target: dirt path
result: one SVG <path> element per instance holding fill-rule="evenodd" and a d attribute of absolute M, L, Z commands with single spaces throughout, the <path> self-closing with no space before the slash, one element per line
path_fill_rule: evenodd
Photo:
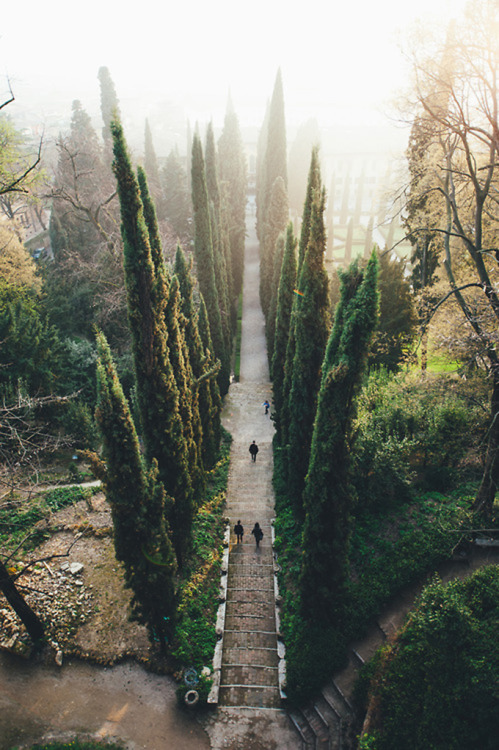
<path fill-rule="evenodd" d="M 151 674 L 136 664 L 123 664 L 108 668 L 104 668 L 77 662 L 70 662 L 62 667 L 42 665 L 0 653 L 0 750 L 7 750 L 18 745 L 29 746 L 34 742 L 49 738 L 66 739 L 80 733 L 96 738 L 109 738 L 123 741 L 130 750 L 158 750 L 178 748 L 185 750 L 207 750 L 211 747 L 207 735 L 198 723 L 177 708 L 174 680 Z"/>

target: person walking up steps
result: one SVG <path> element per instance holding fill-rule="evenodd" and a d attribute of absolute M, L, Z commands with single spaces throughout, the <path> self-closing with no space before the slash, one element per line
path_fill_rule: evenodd
<path fill-rule="evenodd" d="M 259 451 L 259 449 L 255 441 L 253 441 L 249 448 L 249 451 L 251 455 L 252 461 L 255 462 L 256 460 L 256 456 Z"/>
<path fill-rule="evenodd" d="M 236 525 L 234 527 L 234 532 L 236 535 L 238 544 L 243 542 L 244 529 L 242 525 L 240 520 L 238 520 Z"/>
<path fill-rule="evenodd" d="M 256 522 L 253 529 L 251 533 L 254 535 L 256 545 L 257 550 L 263 537 L 263 532 L 260 527 L 258 522 Z"/>

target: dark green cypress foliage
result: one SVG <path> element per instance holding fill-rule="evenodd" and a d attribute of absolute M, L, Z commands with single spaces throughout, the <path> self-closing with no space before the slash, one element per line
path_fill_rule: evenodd
<path fill-rule="evenodd" d="M 230 355 L 225 346 L 220 311 L 220 304 L 215 277 L 215 267 L 212 234 L 204 160 L 201 143 L 196 133 L 193 139 L 192 162 L 192 198 L 194 210 L 195 234 L 194 248 L 198 281 L 200 290 L 205 302 L 208 316 L 215 357 L 220 360 L 221 365 L 218 378 L 219 387 L 222 396 L 228 391 L 230 374 Z"/>
<path fill-rule="evenodd" d="M 193 393 L 193 399 L 197 402 L 201 425 L 203 465 L 207 468 L 211 468 L 217 460 L 221 433 L 220 421 L 221 401 L 216 376 L 219 368 L 214 365 L 211 354 L 205 350 L 198 326 L 198 314 L 195 309 L 193 298 L 193 280 L 182 249 L 178 245 L 175 262 L 175 275 L 178 280 L 181 294 L 181 307 L 185 324 L 185 337 L 189 353 L 195 383 Z M 204 321 L 203 325 L 207 326 L 206 309 L 203 302 L 204 316 Z M 209 332 L 205 337 L 210 342 Z"/>
<path fill-rule="evenodd" d="M 302 609 L 305 617 L 332 622 L 340 614 L 347 575 L 348 549 L 353 498 L 349 480 L 351 428 L 355 407 L 355 397 L 365 370 L 370 339 L 376 324 L 378 304 L 377 281 L 378 265 L 377 256 L 373 253 L 364 272 L 360 271 L 355 263 L 345 272 L 341 273 L 342 289 L 322 368 L 322 376 L 308 472 L 304 494 L 305 522 L 304 526 L 302 567 L 300 579 Z"/>
<path fill-rule="evenodd" d="M 160 298 L 165 300 L 165 316 L 168 339 L 168 349 L 179 396 L 179 409 L 189 463 L 189 474 L 193 488 L 195 500 L 199 503 L 205 489 L 204 474 L 200 453 L 200 427 L 199 412 L 195 409 L 193 399 L 194 379 L 184 333 L 185 327 L 180 305 L 180 294 L 177 280 L 171 280 L 163 258 L 155 210 L 149 191 L 144 169 L 138 167 L 138 180 L 145 221 L 148 229 L 153 263 L 155 268 L 156 282 Z"/>
<path fill-rule="evenodd" d="M 237 297 L 241 291 L 242 285 L 244 262 L 244 249 L 246 229 L 246 211 L 247 171 L 245 154 L 237 116 L 229 99 L 225 117 L 223 130 L 218 143 L 220 174 L 222 192 L 226 197 L 228 212 L 230 260 L 230 266 L 232 270 L 233 290 L 233 297 Z"/>
<path fill-rule="evenodd" d="M 295 327 L 295 351 L 289 400 L 289 418 L 287 474 L 288 495 L 298 513 L 301 514 L 301 498 L 308 466 L 315 414 L 320 381 L 320 370 L 324 355 L 330 325 L 329 314 L 328 279 L 324 264 L 324 257 L 326 242 L 323 212 L 324 214 L 325 192 L 315 191 L 311 214 L 309 240 L 300 275 L 298 289 L 300 293 L 296 308 Z"/>
<path fill-rule="evenodd" d="M 298 258 L 298 279 L 300 273 L 309 239 L 311 227 L 311 221 L 312 205 L 316 191 L 321 190 L 322 186 L 319 156 L 319 150 L 317 146 L 312 149 L 311 159 L 308 176 L 306 196 L 303 208 Z"/>
<path fill-rule="evenodd" d="M 284 382 L 286 371 L 286 354 L 290 330 L 291 312 L 295 295 L 297 263 L 296 254 L 296 239 L 294 235 L 292 222 L 287 227 L 285 248 L 281 270 L 278 293 L 273 356 L 272 361 L 273 399 L 274 415 L 277 440 L 282 446 L 282 413 L 284 398 Z"/>
<path fill-rule="evenodd" d="M 206 361 L 205 367 L 210 385 L 211 401 L 218 416 L 221 412 L 222 403 L 217 380 L 213 379 L 209 374 L 212 369 L 217 368 L 219 364 L 214 355 L 207 309 L 202 295 L 200 295 L 200 299 L 198 321 L 198 328 Z M 217 457 L 221 436 L 220 417 L 218 417 L 214 425 L 215 430 L 214 439 L 214 444 L 216 447 L 216 453 Z"/>
<path fill-rule="evenodd" d="M 267 325 L 270 305 L 273 292 L 274 255 L 276 248 L 276 243 L 280 233 L 284 231 L 287 225 L 289 217 L 288 197 L 283 177 L 277 177 L 272 188 L 266 215 L 264 239 L 260 249 L 260 299 Z"/>
<path fill-rule="evenodd" d="M 127 293 L 128 315 L 131 336 L 139 407 L 147 459 L 157 458 L 160 478 L 168 492 L 175 500 L 170 519 L 177 557 L 181 562 L 189 545 L 193 511 L 192 487 L 189 475 L 188 454 L 184 438 L 179 407 L 179 395 L 171 363 L 165 317 L 165 279 L 156 270 L 137 180 L 131 165 L 121 125 L 113 122 L 111 128 L 114 141 L 114 171 L 116 175 L 121 208 L 125 279 Z"/>
<path fill-rule="evenodd" d="M 98 394 L 96 416 L 103 438 L 103 464 L 94 456 L 93 463 L 101 477 L 112 512 L 116 558 L 124 564 L 126 585 L 133 590 L 132 606 L 135 617 L 147 626 L 151 639 L 157 638 L 163 652 L 174 625 L 176 560 L 165 524 L 165 491 L 158 479 L 158 470 L 155 461 L 150 469 L 146 468 L 141 457 L 139 442 L 133 421 L 117 375 L 108 344 L 103 334 L 99 333 L 97 337 L 98 356 L 97 371 L 97 388 Z"/>
<path fill-rule="evenodd" d="M 272 292 L 267 319 L 266 331 L 267 345 L 267 353 L 269 364 L 270 375 L 272 380 L 272 361 L 274 348 L 275 328 L 276 324 L 278 291 L 285 246 L 285 233 L 284 231 L 279 234 L 276 242 L 273 260 Z"/>
<path fill-rule="evenodd" d="M 284 379 L 282 389 L 282 404 L 280 417 L 281 443 L 285 446 L 289 440 L 290 408 L 290 395 L 293 376 L 293 365 L 296 347 L 295 330 L 295 325 L 302 298 L 297 294 L 293 299 L 284 371 Z M 314 147 L 312 151 L 308 177 L 306 197 L 303 209 L 298 256 L 298 263 L 296 279 L 298 283 L 303 262 L 310 235 L 312 206 L 315 193 L 321 190 L 322 185 L 318 155 L 318 148 Z"/>

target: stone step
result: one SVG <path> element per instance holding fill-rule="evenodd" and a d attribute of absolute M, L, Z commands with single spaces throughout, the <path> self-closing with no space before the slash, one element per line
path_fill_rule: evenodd
<path fill-rule="evenodd" d="M 232 648 L 273 648 L 277 649 L 277 637 L 275 631 L 260 631 L 256 630 L 252 631 L 229 630 L 225 628 L 224 635 L 224 646 L 223 650 L 225 654 Z"/>
<path fill-rule="evenodd" d="M 226 630 L 238 631 L 243 628 L 249 631 L 255 630 L 266 631 L 270 632 L 275 631 L 276 627 L 275 616 L 265 616 L 256 614 L 250 615 L 229 615 L 229 617 L 226 612 L 225 623 Z"/>
<path fill-rule="evenodd" d="M 270 666 L 277 667 L 279 662 L 276 648 L 260 647 L 256 647 L 249 649 L 245 647 L 235 647 L 228 649 L 224 649 L 223 656 L 223 664 L 230 665 L 253 665 L 257 664 L 265 666 Z"/>
<path fill-rule="evenodd" d="M 233 591 L 238 592 L 260 592 L 265 593 L 265 600 L 270 602 L 270 594 L 267 592 L 274 592 L 274 583 L 273 579 L 265 578 L 263 579 L 255 577 L 251 578 L 239 577 L 235 576 L 233 581 L 229 581 L 227 588 L 228 594 L 227 599 L 230 600 L 233 598 L 229 592 Z"/>
<path fill-rule="evenodd" d="M 275 617 L 275 607 L 273 601 L 259 601 L 257 598 L 253 597 L 253 599 L 247 599 L 231 600 L 226 603 L 226 618 L 232 616 L 237 616 L 242 617 L 255 615 L 259 617 Z"/>
<path fill-rule="evenodd" d="M 220 692 L 219 703 L 224 706 L 235 706 L 261 708 L 280 708 L 281 704 L 280 694 L 277 688 L 247 685 L 225 685 L 220 687 Z"/>
<path fill-rule="evenodd" d="M 255 606 L 255 605 L 268 606 L 273 606 L 273 599 L 269 597 L 262 598 L 262 590 L 258 588 L 251 589 L 231 587 L 227 601 L 227 607 L 234 605 L 237 606 L 245 604 Z"/>
<path fill-rule="evenodd" d="M 278 688 L 278 671 L 277 667 L 260 665 L 241 665 L 243 666 L 222 665 L 221 676 L 221 685 L 255 685 Z"/>

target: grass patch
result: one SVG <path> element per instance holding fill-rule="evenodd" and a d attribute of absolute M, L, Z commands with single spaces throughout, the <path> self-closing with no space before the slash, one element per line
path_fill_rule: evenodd
<path fill-rule="evenodd" d="M 34 548 L 50 535 L 50 531 L 41 522 L 49 518 L 51 514 L 65 507 L 87 499 L 100 490 L 100 487 L 83 488 L 79 487 L 62 487 L 39 494 L 27 501 L 13 500 L 7 503 L 0 511 L 0 547 L 6 552 L 16 547 L 23 542 L 22 547 L 26 551 Z"/>

